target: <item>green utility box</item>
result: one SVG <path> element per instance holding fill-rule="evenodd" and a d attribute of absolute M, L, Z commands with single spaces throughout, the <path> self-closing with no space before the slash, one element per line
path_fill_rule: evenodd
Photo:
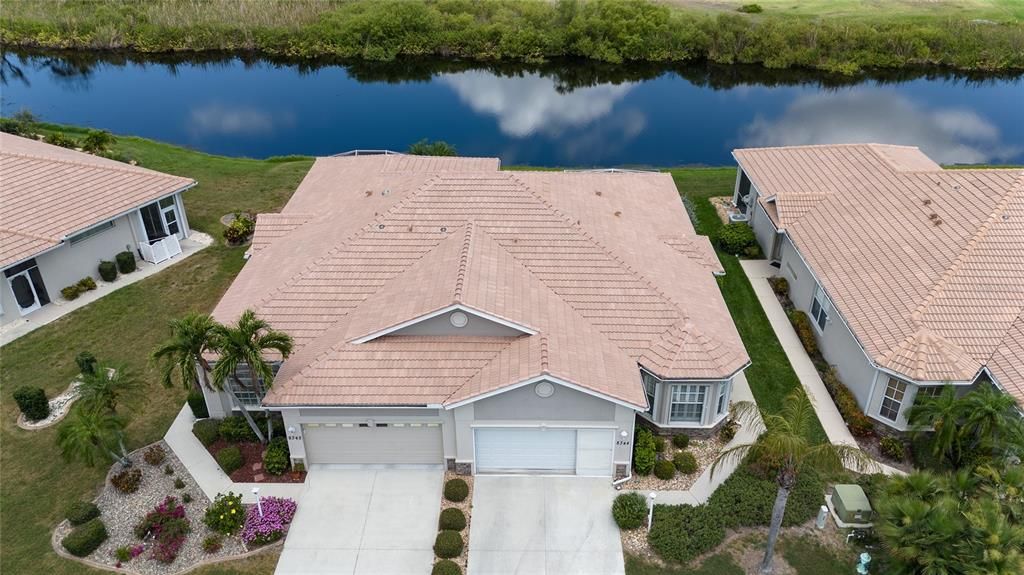
<path fill-rule="evenodd" d="M 867 523 L 872 520 L 873 514 L 868 498 L 860 486 L 852 484 L 841 484 L 835 486 L 831 498 L 832 507 L 840 520 L 846 523 Z"/>

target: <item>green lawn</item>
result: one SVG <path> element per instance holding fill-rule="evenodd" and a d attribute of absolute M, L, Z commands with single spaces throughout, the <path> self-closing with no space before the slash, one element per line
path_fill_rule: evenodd
<path fill-rule="evenodd" d="M 745 575 L 743 570 L 728 553 L 721 553 L 708 557 L 699 567 L 663 567 L 648 562 L 641 558 L 625 553 L 625 575 Z"/>
<path fill-rule="evenodd" d="M 797 575 L 844 575 L 854 572 L 854 568 L 857 563 L 857 559 L 853 550 L 849 548 L 837 553 L 807 535 L 799 536 L 782 536 L 780 546 L 782 556 L 793 569 Z"/>
<path fill-rule="evenodd" d="M 727 274 L 718 280 L 725 300 L 752 362 L 745 373 L 755 398 L 761 409 L 768 412 L 779 412 L 784 398 L 790 391 L 799 387 L 800 383 L 787 358 L 737 258 L 719 251 L 718 255 Z M 731 195 L 735 183 L 736 169 L 731 168 L 682 168 L 669 170 L 681 194 L 692 207 L 695 228 L 699 234 L 712 236 L 723 225 L 708 197 Z M 816 421 L 814 439 L 822 442 L 826 441 L 826 434 Z"/>
<path fill-rule="evenodd" d="M 881 14 L 888 19 L 901 19 L 931 21 L 948 18 L 986 19 L 996 21 L 1004 21 L 1024 18 L 1024 2 L 1018 0 L 802 0 L 756 0 L 766 15 L 781 15 L 814 18 L 841 18 L 853 20 L 877 20 Z M 687 7 L 715 11 L 734 11 L 740 6 L 753 3 L 749 0 L 671 0 L 669 2 Z"/>
<path fill-rule="evenodd" d="M 128 414 L 127 436 L 129 449 L 160 439 L 184 401 L 184 390 L 163 388 L 156 383 L 155 372 L 147 362 L 148 352 L 166 335 L 165 322 L 190 310 L 211 310 L 242 266 L 244 248 L 227 248 L 218 244 L 202 251 L 163 272 L 119 290 L 0 349 L 0 381 L 2 414 L 0 464 L 3 479 L 0 488 L 0 573 L 45 573 L 52 575 L 87 572 L 81 564 L 60 559 L 49 546 L 51 528 L 62 519 L 62 510 L 75 499 L 90 498 L 100 488 L 105 469 L 66 463 L 59 457 L 55 444 L 56 428 L 30 432 L 16 428 L 17 408 L 9 396 L 17 385 L 28 384 L 44 388 L 50 397 L 63 390 L 77 372 L 73 359 L 79 351 L 90 350 L 101 360 L 122 362 L 147 382 L 145 393 L 126 400 L 122 413 Z M 116 149 L 137 159 L 143 166 L 197 179 L 201 184 L 184 195 L 191 227 L 219 235 L 218 216 L 229 211 L 250 208 L 260 211 L 279 210 L 311 165 L 309 158 L 263 161 L 217 157 L 137 138 L 120 138 Z M 207 568 L 199 573 L 272 573 L 274 557 L 260 557 L 226 567 Z"/>

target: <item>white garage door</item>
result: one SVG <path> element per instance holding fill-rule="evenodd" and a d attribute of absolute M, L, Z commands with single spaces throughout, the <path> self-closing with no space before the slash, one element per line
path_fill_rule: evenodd
<path fill-rule="evenodd" d="M 443 464 L 441 424 L 407 423 L 388 423 L 361 427 L 357 424 L 304 424 L 303 431 L 307 463 L 345 464 Z"/>
<path fill-rule="evenodd" d="M 523 428 L 477 428 L 474 433 L 475 439 L 475 465 L 477 473 L 539 473 L 608 476 L 612 474 L 612 446 L 613 430 L 594 430 Z"/>

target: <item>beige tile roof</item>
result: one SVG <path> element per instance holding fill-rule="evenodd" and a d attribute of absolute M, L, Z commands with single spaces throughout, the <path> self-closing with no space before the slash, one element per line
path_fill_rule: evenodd
<path fill-rule="evenodd" d="M 281 215 L 256 220 L 261 244 L 213 313 L 220 321 L 231 321 L 246 307 L 296 338 L 297 352 L 286 361 L 265 401 L 267 405 L 342 404 L 452 404 L 544 374 L 636 406 L 646 405 L 637 363 L 667 378 L 725 378 L 749 363 L 711 272 L 722 270 L 707 239 L 695 235 L 669 175 L 500 171 L 496 160 L 445 162 L 441 171 L 432 162 L 372 157 L 319 158 Z M 434 338 L 388 335 L 361 344 L 355 341 L 456 303 L 528 328 L 537 334 L 514 338 Z"/>
<path fill-rule="evenodd" d="M 69 235 L 110 219 L 148 202 L 173 193 L 194 184 L 193 180 L 170 175 L 8 134 L 2 133 L 0 137 L 0 268 L 16 263 L 58 245 Z"/>
<path fill-rule="evenodd" d="M 734 154 L 758 190 L 778 203 L 780 227 L 786 230 L 865 349 L 877 364 L 913 379 L 927 381 L 969 381 L 986 365 L 1000 382 L 1024 402 L 1024 381 L 1021 377 L 1018 337 L 1024 293 L 1024 170 L 943 170 L 915 148 L 869 144 L 735 150 Z M 787 212 L 786 204 L 800 206 Z"/>

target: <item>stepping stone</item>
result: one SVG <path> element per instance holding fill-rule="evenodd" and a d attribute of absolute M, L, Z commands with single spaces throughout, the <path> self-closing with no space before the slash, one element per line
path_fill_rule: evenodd
<path fill-rule="evenodd" d="M 260 471 L 262 468 L 262 463 L 258 462 L 251 465 L 251 469 L 255 472 Z"/>
<path fill-rule="evenodd" d="M 255 474 L 254 477 L 254 482 L 262 482 L 265 478 L 266 477 L 262 474 Z"/>

